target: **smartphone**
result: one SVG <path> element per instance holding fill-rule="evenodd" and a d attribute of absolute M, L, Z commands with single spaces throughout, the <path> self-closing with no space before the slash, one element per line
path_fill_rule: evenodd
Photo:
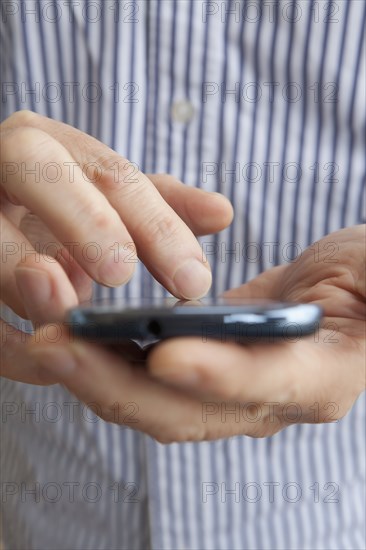
<path fill-rule="evenodd" d="M 67 321 L 74 335 L 97 343 L 108 344 L 119 344 L 133 340 L 142 347 L 161 340 L 174 337 L 195 336 L 201 338 L 203 342 L 212 339 L 223 341 L 234 341 L 241 344 L 259 341 L 294 341 L 317 330 L 322 314 L 321 308 L 314 304 L 286 303 L 271 301 L 213 298 L 205 298 L 198 301 L 178 301 L 174 299 L 139 299 L 124 301 L 104 301 L 80 306 L 69 311 Z"/>

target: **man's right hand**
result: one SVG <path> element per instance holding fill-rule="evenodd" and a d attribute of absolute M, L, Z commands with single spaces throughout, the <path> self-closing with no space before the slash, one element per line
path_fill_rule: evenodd
<path fill-rule="evenodd" d="M 70 126 L 27 111 L 19 111 L 1 123 L 1 207 L 2 245 L 1 300 L 19 315 L 39 324 L 61 319 L 66 309 L 76 305 L 90 296 L 92 280 L 111 287 L 126 283 L 132 276 L 137 255 L 156 279 L 176 297 L 189 299 L 198 298 L 207 292 L 212 281 L 209 265 L 195 236 L 219 231 L 231 223 L 233 214 L 231 205 L 223 196 L 188 187 L 171 176 L 163 175 L 146 176 L 133 164 L 97 140 Z"/>

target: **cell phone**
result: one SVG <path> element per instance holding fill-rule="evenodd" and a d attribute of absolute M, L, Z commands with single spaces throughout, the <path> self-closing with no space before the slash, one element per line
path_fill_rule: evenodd
<path fill-rule="evenodd" d="M 67 321 L 74 335 L 97 343 L 117 345 L 129 341 L 137 342 L 141 347 L 162 340 L 174 337 L 195 336 L 201 338 L 203 342 L 212 339 L 223 341 L 234 341 L 241 344 L 259 341 L 294 341 L 317 330 L 322 314 L 321 308 L 314 304 L 286 303 L 272 301 L 217 298 L 205 298 L 198 301 L 178 301 L 174 299 L 138 299 L 114 302 L 106 301 L 88 304 L 69 311 Z"/>

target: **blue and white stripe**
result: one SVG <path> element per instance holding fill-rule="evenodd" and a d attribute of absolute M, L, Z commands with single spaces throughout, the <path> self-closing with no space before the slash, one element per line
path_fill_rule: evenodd
<path fill-rule="evenodd" d="M 235 205 L 236 217 L 232 226 L 217 236 L 202 239 L 204 248 L 209 243 L 221 252 L 209 256 L 214 272 L 213 293 L 236 286 L 278 263 L 288 261 L 316 239 L 341 227 L 366 222 L 365 191 L 365 3 L 358 0 L 328 2 L 323 0 L 261 2 L 241 0 L 86 0 L 63 2 L 52 0 L 17 0 L 2 3 L 1 46 L 2 120 L 18 109 L 29 109 L 68 123 L 100 139 L 148 173 L 169 171 L 187 184 L 225 193 Z M 271 438 L 257 440 L 241 437 L 209 443 L 160 445 L 143 434 L 100 421 L 60 387 L 37 387 L 1 380 L 2 402 L 15 408 L 3 409 L 1 474 L 2 490 L 19 490 L 2 498 L 5 549 L 206 549 L 365 549 L 365 398 L 361 397 L 348 415 L 337 424 L 293 426 Z M 162 289 L 139 263 L 134 279 L 122 289 L 96 288 L 97 297 L 164 295 Z M 188 124 L 172 116 L 172 107 L 181 101 L 189 102 L 195 113 Z M 298 502 L 287 502 L 282 493 L 288 482 L 302 490 Z M 22 493 L 22 482 L 27 490 L 39 484 L 40 502 Z M 39 408 L 40 418 L 21 415 L 23 408 Z M 239 101 L 231 92 L 237 87 L 247 95 Z M 101 497 L 93 503 L 92 488 L 100 487 Z M 46 414 L 56 410 L 61 417 L 54 423 Z M 338 502 L 324 502 L 334 489 Z M 50 501 L 59 487 L 63 493 L 57 502 Z M 269 497 L 270 484 L 275 482 L 273 503 Z M 69 489 L 74 482 L 75 501 L 71 502 Z M 302 93 L 297 102 L 285 98 L 297 93 Z M 208 487 L 218 491 L 203 498 Z M 224 492 L 240 488 L 236 495 Z M 255 491 L 263 492 L 255 503 Z M 255 90 L 262 95 L 253 102 Z M 90 496 L 81 494 L 89 486 Z"/>

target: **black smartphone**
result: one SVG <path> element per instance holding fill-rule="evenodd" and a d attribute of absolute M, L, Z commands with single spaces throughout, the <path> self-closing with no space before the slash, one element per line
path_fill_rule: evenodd
<path fill-rule="evenodd" d="M 139 299 L 124 301 L 105 301 L 84 305 L 68 311 L 67 321 L 73 335 L 98 343 L 115 345 L 130 341 L 136 342 L 142 347 L 157 341 L 173 337 L 192 336 L 200 337 L 204 341 L 214 339 L 222 341 L 234 341 L 242 344 L 258 341 L 273 341 L 277 340 L 294 341 L 317 330 L 322 314 L 321 308 L 314 304 L 286 303 L 270 301 L 217 298 L 205 298 L 198 301 L 180 301 L 169 299 Z"/>

